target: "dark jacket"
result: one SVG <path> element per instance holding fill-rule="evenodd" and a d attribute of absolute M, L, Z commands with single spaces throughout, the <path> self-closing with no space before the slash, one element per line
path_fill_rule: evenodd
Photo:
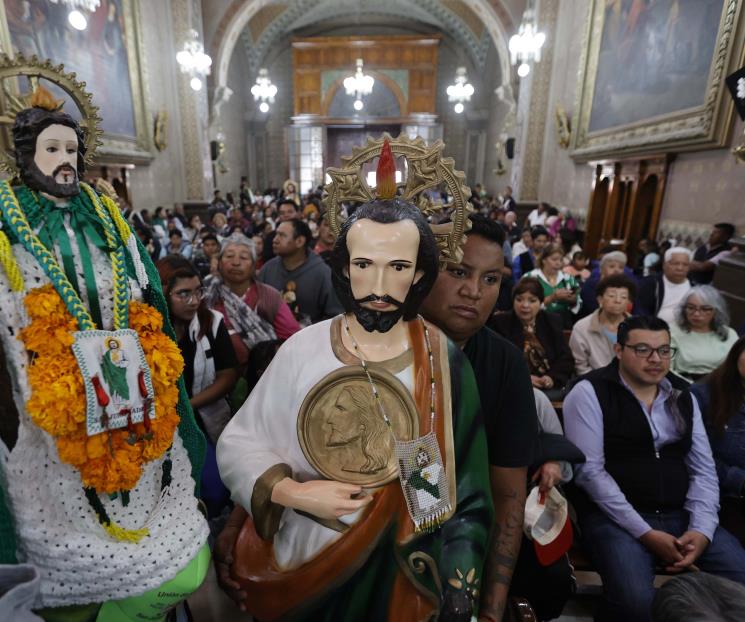
<path fill-rule="evenodd" d="M 574 371 L 574 360 L 563 334 L 562 318 L 558 315 L 541 310 L 536 317 L 536 336 L 544 348 L 549 367 L 548 375 L 553 381 L 557 388 L 565 386 Z M 508 312 L 492 316 L 488 325 L 499 334 L 509 340 L 522 350 L 524 349 L 524 335 L 522 323 L 512 310 Z"/>
<path fill-rule="evenodd" d="M 639 284 L 635 310 L 638 315 L 656 316 L 663 302 L 665 290 L 663 276 L 662 274 L 654 274 L 643 279 Z"/>

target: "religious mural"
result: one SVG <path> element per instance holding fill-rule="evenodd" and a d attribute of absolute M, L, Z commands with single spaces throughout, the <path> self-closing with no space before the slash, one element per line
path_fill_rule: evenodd
<path fill-rule="evenodd" d="M 88 22 L 86 30 L 75 30 L 68 20 L 69 7 L 61 3 L 55 4 L 45 0 L 27 0 L 22 2 L 6 2 L 5 7 L 8 28 L 12 48 L 28 57 L 35 55 L 42 59 L 50 58 L 54 63 L 63 63 L 68 71 L 76 72 L 78 79 L 86 83 L 89 90 L 95 93 L 95 103 L 99 108 L 103 120 L 102 127 L 106 133 L 129 138 L 137 138 L 134 103 L 130 72 L 123 6 L 123 0 L 102 0 L 98 9 L 87 15 Z"/>
<path fill-rule="evenodd" d="M 703 104 L 723 6 L 723 0 L 611 0 L 606 4 L 589 129 L 591 133 L 641 121 L 698 106 Z"/>

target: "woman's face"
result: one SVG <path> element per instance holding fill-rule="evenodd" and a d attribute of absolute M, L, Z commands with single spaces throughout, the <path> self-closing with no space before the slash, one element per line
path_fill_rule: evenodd
<path fill-rule="evenodd" d="M 693 295 L 688 298 L 684 308 L 684 312 L 690 326 L 695 330 L 710 330 L 714 314 L 714 309 L 711 305 L 705 304 L 697 295 Z"/>
<path fill-rule="evenodd" d="M 189 222 L 191 228 L 197 231 L 199 231 L 202 226 L 201 219 L 198 215 L 192 217 Z"/>
<path fill-rule="evenodd" d="M 607 314 L 617 316 L 624 314 L 628 308 L 629 298 L 629 291 L 625 288 L 618 288 L 608 287 L 602 295 L 598 297 L 599 307 Z"/>
<path fill-rule="evenodd" d="M 203 296 L 203 291 L 201 282 L 198 277 L 191 277 L 189 278 L 180 278 L 175 281 L 169 292 L 169 305 L 172 317 L 187 323 L 193 319 L 196 313 Z"/>
<path fill-rule="evenodd" d="M 529 292 L 525 292 L 520 294 L 519 294 L 514 298 L 513 305 L 514 312 L 521 321 L 525 323 L 532 323 L 535 319 L 541 307 L 541 302 L 537 296 Z"/>
<path fill-rule="evenodd" d="M 557 252 L 552 254 L 546 258 L 543 262 L 543 268 L 544 272 L 551 274 L 555 274 L 559 272 L 562 267 L 563 262 L 562 259 L 562 254 Z"/>
<path fill-rule="evenodd" d="M 219 268 L 223 279 L 228 283 L 244 283 L 253 277 L 254 269 L 254 264 L 251 252 L 249 248 L 242 244 L 230 244 L 225 249 L 220 260 Z"/>

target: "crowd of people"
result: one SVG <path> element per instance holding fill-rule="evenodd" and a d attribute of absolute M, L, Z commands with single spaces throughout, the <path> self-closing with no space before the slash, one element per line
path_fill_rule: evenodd
<path fill-rule="evenodd" d="M 726 300 L 710 283 L 721 259 L 745 249 L 732 242 L 734 226 L 715 224 L 707 244 L 693 251 L 673 243 L 640 242 L 633 267 L 623 249 L 603 244 L 596 259 L 583 252 L 581 232 L 568 210 L 540 203 L 521 224 L 510 188 L 500 199 L 489 199 L 478 186 L 471 200 L 475 207 L 462 261 L 443 270 L 419 311 L 462 349 L 474 368 L 488 440 L 497 526 L 522 515 L 529 489 L 537 487 L 542 496 L 563 489 L 577 512 L 580 535 L 576 538 L 601 576 L 604 584 L 604 620 L 652 620 L 655 573 L 698 569 L 745 584 L 745 530 L 740 500 L 745 493 L 745 341 L 730 325 Z M 320 188 L 303 197 L 290 179 L 278 190 L 257 196 L 243 179 L 239 191 L 224 198 L 218 190 L 205 215 L 186 215 L 183 208 L 143 210 L 131 217 L 133 227 L 158 268 L 179 346 L 184 356 L 186 389 L 209 447 L 202 479 L 202 493 L 217 540 L 216 558 L 221 586 L 239 601 L 238 590 L 225 564 L 241 518 L 226 518 L 233 507 L 216 465 L 215 448 L 222 430 L 249 393 L 284 340 L 305 327 L 341 313 L 328 263 L 335 239 L 322 208 Z M 515 561 L 505 561 L 501 580 L 510 594 L 528 597 L 539 620 L 557 618 L 577 587 L 567 553 L 544 565 L 519 529 L 507 547 L 520 552 Z"/>

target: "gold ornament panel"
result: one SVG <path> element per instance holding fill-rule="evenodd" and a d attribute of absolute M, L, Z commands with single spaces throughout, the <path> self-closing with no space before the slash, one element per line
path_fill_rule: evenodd
<path fill-rule="evenodd" d="M 307 460 L 322 475 L 330 480 L 370 487 L 382 486 L 398 477 L 393 435 L 400 440 L 411 440 L 419 435 L 419 420 L 415 404 L 408 390 L 394 375 L 380 369 L 369 370 L 391 423 L 392 434 L 373 398 L 370 384 L 361 365 L 354 365 L 335 370 L 320 380 L 303 401 L 298 418 L 297 429 L 300 445 Z"/>
<path fill-rule="evenodd" d="M 394 159 L 405 158 L 404 172 L 405 178 L 397 184 L 398 190 L 397 198 L 413 203 L 424 215 L 432 220 L 432 228 L 440 253 L 440 262 L 443 267 L 450 262 L 458 263 L 462 258 L 462 245 L 465 240 L 465 234 L 470 227 L 468 215 L 473 209 L 469 202 L 471 191 L 465 184 L 464 172 L 454 170 L 454 159 L 443 157 L 444 144 L 440 139 L 429 145 L 421 138 L 411 139 L 404 135 L 394 138 L 385 132 L 379 139 L 369 137 L 366 145 L 354 148 L 352 155 L 342 157 L 342 168 L 331 167 L 326 170 L 332 181 L 325 186 L 324 204 L 332 231 L 338 236 L 342 223 L 342 205 L 346 203 L 363 203 L 375 200 L 375 190 L 368 185 L 363 173 L 364 168 L 378 158 L 384 141 L 388 139 Z M 449 197 L 445 203 L 434 202 L 429 194 L 444 190 Z M 451 223 L 437 223 L 446 216 L 450 217 Z"/>

